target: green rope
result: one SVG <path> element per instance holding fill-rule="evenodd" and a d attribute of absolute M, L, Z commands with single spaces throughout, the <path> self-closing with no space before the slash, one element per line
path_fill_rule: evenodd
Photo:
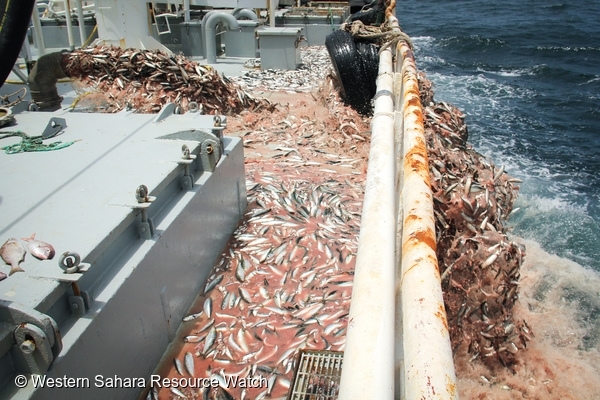
<path fill-rule="evenodd" d="M 23 152 L 49 151 L 61 149 L 72 145 L 76 141 L 62 142 L 58 141 L 50 144 L 43 144 L 42 136 L 29 136 L 25 133 L 20 131 L 15 132 L 8 132 L 4 135 L 0 135 L 0 140 L 9 137 L 21 137 L 22 141 L 17 144 L 5 146 L 0 148 L 6 152 L 6 154 L 15 154 Z"/>

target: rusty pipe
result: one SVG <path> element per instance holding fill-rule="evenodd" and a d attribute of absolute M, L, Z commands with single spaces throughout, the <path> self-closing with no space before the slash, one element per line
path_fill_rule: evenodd
<path fill-rule="evenodd" d="M 419 93 L 416 67 L 413 53 L 406 42 L 400 42 L 397 48 L 402 74 L 403 148 L 402 207 L 403 211 L 401 275 L 400 280 L 403 328 L 403 344 L 404 370 L 402 390 L 404 399 L 457 399 L 456 379 L 436 253 L 435 223 L 433 213 L 433 197 L 430 184 L 427 149 L 424 135 L 423 114 Z"/>

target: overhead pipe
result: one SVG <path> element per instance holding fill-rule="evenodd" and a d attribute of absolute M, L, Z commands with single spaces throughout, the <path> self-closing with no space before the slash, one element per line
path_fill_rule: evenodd
<path fill-rule="evenodd" d="M 183 1 L 184 17 L 184 22 L 186 23 L 190 22 L 190 0 L 185 0 Z"/>
<path fill-rule="evenodd" d="M 219 23 L 225 23 L 229 29 L 239 29 L 239 25 L 237 20 L 232 14 L 218 11 L 210 12 L 205 15 L 202 22 L 205 40 L 205 51 L 207 63 L 212 64 L 216 63 L 216 39 L 215 41 L 216 33 L 216 25 Z"/>
<path fill-rule="evenodd" d="M 70 6 L 70 0 L 64 0 L 65 12 L 66 24 L 67 28 L 67 32 L 69 47 L 70 50 L 74 50 L 75 47 L 74 42 L 73 29 L 71 13 Z"/>
<path fill-rule="evenodd" d="M 34 42 L 37 48 L 38 56 L 44 55 L 46 51 L 45 44 L 42 32 L 41 23 L 38 10 L 37 3 L 33 10 L 32 17 L 32 21 L 34 37 Z"/>
<path fill-rule="evenodd" d="M 87 36 L 85 32 L 85 26 L 84 15 L 83 11 L 82 0 L 76 0 L 77 11 L 78 21 L 78 25 L 79 31 L 81 48 L 84 44 L 86 40 Z"/>
<path fill-rule="evenodd" d="M 394 126 L 393 78 L 392 72 L 393 66 L 391 49 L 381 52 L 375 97 L 370 150 L 365 192 L 351 303 L 339 395 L 339 400 L 369 399 L 388 400 L 394 399 L 394 376 L 395 280 L 396 260 L 395 256 L 396 234 L 396 206 L 394 186 L 395 175 Z"/>
<path fill-rule="evenodd" d="M 233 10 L 232 14 L 237 20 L 246 19 L 254 21 L 258 21 L 258 17 L 256 13 L 253 10 L 245 8 L 237 8 Z"/>
<path fill-rule="evenodd" d="M 270 28 L 274 28 L 275 26 L 275 11 L 276 7 L 275 2 L 278 0 L 267 0 L 269 7 L 269 24 Z"/>

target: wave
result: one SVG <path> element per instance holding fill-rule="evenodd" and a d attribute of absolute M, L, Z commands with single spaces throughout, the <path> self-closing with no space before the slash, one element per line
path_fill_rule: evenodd
<path fill-rule="evenodd" d="M 531 191 L 536 191 L 536 194 L 522 193 L 516 202 L 515 207 L 521 208 L 512 215 L 510 226 L 514 233 L 525 238 L 537 240 L 543 248 L 557 255 L 577 262 L 600 272 L 600 229 L 597 222 L 590 214 L 590 205 L 585 198 L 576 198 L 570 193 L 555 193 L 561 189 L 555 184 L 543 189 L 547 192 L 547 196 L 539 195 L 540 189 L 527 188 Z M 526 180 L 524 186 L 528 185 L 531 180 Z"/>
<path fill-rule="evenodd" d="M 440 46 L 449 50 L 470 53 L 476 51 L 483 52 L 496 50 L 506 46 L 506 42 L 500 39 L 494 38 L 490 38 L 478 35 L 470 35 L 466 36 L 456 36 L 440 39 Z"/>
<path fill-rule="evenodd" d="M 561 4 L 555 4 L 543 6 L 541 6 L 542 9 L 557 10 L 563 10 L 569 7 L 568 6 L 568 5 L 564 3 L 559 3 Z"/>
<path fill-rule="evenodd" d="M 600 382 L 597 378 L 600 371 L 600 302 L 597 293 L 600 282 L 600 274 L 572 261 L 545 252 L 537 242 L 516 237 L 514 240 L 526 245 L 526 254 L 521 271 L 519 297 L 514 309 L 517 318 L 526 321 L 532 332 L 533 339 L 522 353 L 515 375 L 505 370 L 490 372 L 481 365 L 464 360 L 456 360 L 459 393 L 462 398 L 480 398 L 495 399 L 534 398 L 554 400 L 565 399 L 595 399 L 600 391 Z"/>
<path fill-rule="evenodd" d="M 600 52 L 600 47 L 584 46 L 536 46 L 536 50 L 542 51 L 559 52 Z"/>

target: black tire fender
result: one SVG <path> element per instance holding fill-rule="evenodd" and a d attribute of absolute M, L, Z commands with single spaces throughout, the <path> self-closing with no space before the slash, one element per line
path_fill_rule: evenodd
<path fill-rule="evenodd" d="M 21 48 L 26 36 L 34 5 L 36 0 L 0 0 L 0 88 L 10 73 L 19 55 Z"/>

